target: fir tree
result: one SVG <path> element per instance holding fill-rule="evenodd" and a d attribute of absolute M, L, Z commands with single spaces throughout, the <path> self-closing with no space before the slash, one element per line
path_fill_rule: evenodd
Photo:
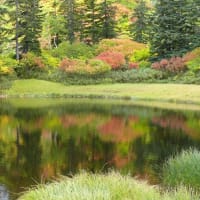
<path fill-rule="evenodd" d="M 73 43 L 75 39 L 75 33 L 77 30 L 77 28 L 76 23 L 77 25 L 76 17 L 77 19 L 76 14 L 76 7 L 75 0 L 63 0 L 63 2 L 61 6 L 62 11 L 63 10 L 65 18 L 66 18 L 66 23 L 67 35 L 67 39 L 71 42 L 69 43 Z"/>
<path fill-rule="evenodd" d="M 5 41 L 4 42 L 5 38 L 6 30 L 5 24 L 7 23 L 5 18 L 4 16 L 6 12 L 7 14 L 7 9 L 2 3 L 0 6 L 0 47 Z"/>
<path fill-rule="evenodd" d="M 112 38 L 116 36 L 115 27 L 116 24 L 115 19 L 115 9 L 111 4 L 111 2 L 107 0 L 103 0 L 103 1 L 100 5 L 100 9 L 101 25 L 101 38 Z"/>
<path fill-rule="evenodd" d="M 20 16 L 19 25 L 20 27 L 23 31 L 23 36 L 21 42 L 22 53 L 27 53 L 28 51 L 32 51 L 37 53 L 40 52 L 40 47 L 39 38 L 41 33 L 42 27 L 42 17 L 43 17 L 41 13 L 42 13 L 41 9 L 39 5 L 39 0 L 23 0 L 23 1 L 20 5 Z"/>
<path fill-rule="evenodd" d="M 199 45 L 197 34 L 197 30 L 198 12 L 196 7 L 193 1 L 181 0 L 174 0 L 170 1 L 166 0 L 158 0 L 156 4 L 155 12 L 154 17 L 153 24 L 152 28 L 153 32 L 151 40 L 151 49 L 152 53 L 156 55 L 156 57 L 161 58 L 166 57 L 179 56 L 192 49 Z"/>
<path fill-rule="evenodd" d="M 99 5 L 96 0 L 85 0 L 85 16 L 83 24 L 84 29 L 83 31 L 84 39 L 87 40 L 91 40 L 91 43 L 95 43 L 98 42 L 101 36 L 101 27 L 100 22 L 101 24 L 100 15 L 100 9 Z"/>
<path fill-rule="evenodd" d="M 20 53 L 26 53 L 30 51 L 37 53 L 41 52 L 40 51 L 40 47 L 39 38 L 41 33 L 42 27 L 42 18 L 41 9 L 39 5 L 39 0 L 7 0 L 7 5 L 14 8 L 14 12 L 12 11 L 8 14 L 10 14 L 10 20 L 13 21 L 14 26 L 13 28 L 15 35 L 14 40 L 15 38 L 16 46 L 16 59 L 19 59 Z"/>
<path fill-rule="evenodd" d="M 132 18 L 132 23 L 130 27 L 131 32 L 132 34 L 132 38 L 136 41 L 140 42 L 145 43 L 148 41 L 148 17 L 147 12 L 148 14 L 148 9 L 144 0 L 140 0 L 136 7 L 135 7 Z"/>

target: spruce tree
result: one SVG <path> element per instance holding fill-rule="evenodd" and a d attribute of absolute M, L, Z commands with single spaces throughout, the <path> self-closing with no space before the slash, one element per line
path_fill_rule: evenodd
<path fill-rule="evenodd" d="M 14 39 L 16 43 L 16 59 L 19 59 L 20 55 L 20 53 L 26 53 L 30 51 L 37 53 L 41 52 L 40 51 L 40 47 L 39 38 L 41 33 L 42 27 L 42 21 L 43 17 L 41 9 L 39 4 L 39 0 L 7 0 L 7 5 L 11 8 L 12 6 L 13 10 L 9 13 L 10 17 L 10 19 L 13 23 L 14 24 L 13 28 L 14 36 L 15 34 Z"/>
<path fill-rule="evenodd" d="M 153 32 L 151 40 L 151 50 L 154 55 L 158 58 L 177 56 L 180 56 L 199 45 L 198 41 L 197 32 L 197 27 L 198 15 L 197 9 L 193 1 L 183 0 L 170 0 L 172 1 L 164 0 L 158 0 L 156 4 L 154 17 L 153 24 L 152 28 Z"/>
<path fill-rule="evenodd" d="M 63 11 L 64 15 L 66 19 L 66 25 L 67 35 L 67 39 L 71 42 L 69 43 L 73 43 L 75 39 L 75 32 L 77 31 L 77 27 L 76 24 L 77 26 L 76 6 L 75 0 L 63 0 L 63 3 L 61 4 L 61 8 Z"/>
<path fill-rule="evenodd" d="M 43 18 L 41 9 L 39 4 L 39 0 L 23 0 L 23 1 L 20 5 L 20 16 L 19 25 L 20 27 L 23 31 L 23 36 L 21 42 L 21 46 L 23 54 L 24 53 L 28 53 L 26 52 L 32 51 L 36 53 L 40 52 L 40 47 L 39 38 L 41 34 L 42 28 L 42 22 Z"/>
<path fill-rule="evenodd" d="M 98 42 L 101 36 L 101 27 L 100 22 L 101 24 L 100 13 L 100 8 L 98 2 L 97 4 L 97 0 L 85 0 L 85 15 L 83 25 L 84 29 L 83 31 L 84 39 L 87 40 L 91 40 L 91 43 L 95 43 Z"/>
<path fill-rule="evenodd" d="M 100 8 L 101 30 L 101 38 L 112 38 L 116 36 L 115 27 L 116 23 L 115 18 L 115 8 L 112 6 L 110 1 L 108 0 L 103 0 L 100 4 Z"/>
<path fill-rule="evenodd" d="M 7 11 L 7 9 L 2 3 L 0 6 L 0 46 L 4 43 L 6 31 L 6 27 L 5 26 L 6 20 L 4 16 Z M 2 47 L 0 50 L 1 52 Z"/>
<path fill-rule="evenodd" d="M 148 17 L 147 12 L 148 14 L 148 9 L 144 0 L 140 0 L 136 7 L 135 8 L 132 17 L 132 22 L 130 28 L 131 33 L 133 40 L 144 43 L 147 43 L 148 39 Z"/>

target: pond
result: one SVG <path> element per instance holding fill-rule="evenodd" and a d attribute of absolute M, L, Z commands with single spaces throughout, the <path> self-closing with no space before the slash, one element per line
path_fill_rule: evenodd
<path fill-rule="evenodd" d="M 145 179 L 154 184 L 159 183 L 164 161 L 170 156 L 182 150 L 193 147 L 199 149 L 200 147 L 200 111 L 168 109 L 161 109 L 153 107 L 148 107 L 119 101 L 87 100 L 84 99 L 80 100 L 71 99 L 65 100 L 48 99 L 35 100 L 31 99 L 23 100 L 12 100 L 1 100 L 0 105 L 0 200 L 16 199 L 17 193 L 24 191 L 26 188 L 39 183 L 44 183 L 60 175 L 72 175 L 82 170 L 94 172 L 106 172 L 110 170 L 117 170 L 124 174 L 128 173 L 141 179 Z"/>

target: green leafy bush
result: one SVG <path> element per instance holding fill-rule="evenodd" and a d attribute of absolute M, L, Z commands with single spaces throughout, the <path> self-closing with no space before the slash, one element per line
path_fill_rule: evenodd
<path fill-rule="evenodd" d="M 155 70 L 148 68 L 143 68 L 139 69 L 135 69 L 123 71 L 122 70 L 114 71 L 110 72 L 107 76 L 108 77 L 113 81 L 111 82 L 131 83 L 144 82 L 154 82 L 160 80 L 162 80 L 165 76 L 165 74 L 160 71 Z"/>
<path fill-rule="evenodd" d="M 187 66 L 189 70 L 195 71 L 199 71 L 200 69 L 200 56 L 192 60 L 187 62 Z"/>
<path fill-rule="evenodd" d="M 2 60 L 0 60 L 0 94 L 4 93 L 4 90 L 9 89 L 12 85 L 12 80 L 13 80 L 15 76 L 14 71 L 11 67 L 6 66 Z"/>
<path fill-rule="evenodd" d="M 143 49 L 134 51 L 133 55 L 131 56 L 130 61 L 134 62 L 147 61 L 150 57 L 150 53 L 149 48 L 147 48 Z"/>
<path fill-rule="evenodd" d="M 91 73 L 94 74 L 103 74 L 110 71 L 111 69 L 110 65 L 100 60 L 96 59 L 92 59 L 88 61 L 88 64 L 91 68 Z"/>
<path fill-rule="evenodd" d="M 52 56 L 50 52 L 48 51 L 42 51 L 42 58 L 44 63 L 46 67 L 53 68 L 57 68 L 59 65 L 60 59 L 57 58 Z"/>
<path fill-rule="evenodd" d="M 0 58 L 0 65 L 2 66 L 3 65 L 5 67 L 9 67 L 7 68 L 13 69 L 18 65 L 18 61 L 15 60 L 17 59 L 14 59 L 6 55 L 1 55 Z"/>
<path fill-rule="evenodd" d="M 94 47 L 89 46 L 83 43 L 75 43 L 71 44 L 68 42 L 62 42 L 56 49 L 52 50 L 52 54 L 53 56 L 58 58 L 63 59 L 66 57 L 70 58 L 71 59 L 84 59 L 82 60 L 93 58 L 95 53 Z"/>
<path fill-rule="evenodd" d="M 177 155 L 169 159 L 165 164 L 163 170 L 163 180 L 164 184 L 170 186 L 174 187 L 175 186 L 182 185 L 198 189 L 200 188 L 200 153 L 199 151 L 194 149 L 189 149 L 191 150 L 184 151 Z"/>
<path fill-rule="evenodd" d="M 184 72 L 186 73 L 177 74 L 176 76 L 172 77 L 172 79 L 168 81 L 173 82 L 171 81 L 178 83 L 194 84 L 200 84 L 200 74 L 199 70 L 198 72 L 196 72 L 190 70 L 188 71 Z"/>
<path fill-rule="evenodd" d="M 142 60 L 144 61 L 140 61 L 139 63 L 139 67 L 142 68 L 150 68 L 151 67 L 151 63 L 148 61 Z"/>

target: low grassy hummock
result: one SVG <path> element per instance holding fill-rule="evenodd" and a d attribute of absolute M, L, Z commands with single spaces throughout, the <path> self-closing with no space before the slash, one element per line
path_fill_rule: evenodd
<path fill-rule="evenodd" d="M 187 103 L 191 103 L 200 104 L 200 85 L 175 84 L 107 84 L 78 86 L 74 85 L 70 85 L 68 86 L 57 83 L 41 80 L 29 79 L 27 80 L 18 80 L 14 82 L 12 87 L 6 93 L 8 97 L 85 97 L 98 98 L 129 99 L 159 101 L 172 102 Z"/>
<path fill-rule="evenodd" d="M 177 186 L 181 184 L 185 186 L 194 188 L 199 190 L 200 188 L 200 152 L 197 150 L 189 149 L 189 150 L 181 152 L 181 153 L 169 159 L 164 166 L 163 173 L 163 181 L 165 185 L 172 187 Z"/>
<path fill-rule="evenodd" d="M 159 188 L 155 186 L 150 186 L 145 182 L 134 179 L 128 176 L 122 176 L 117 173 L 111 173 L 107 175 L 93 175 L 85 173 L 81 173 L 73 178 L 64 178 L 60 181 L 45 185 L 40 185 L 36 188 L 29 191 L 20 197 L 19 200 L 126 200 L 188 200 L 197 200 L 198 196 L 190 191 L 183 187 L 180 188 L 175 191 L 171 192 L 160 192 Z"/>

